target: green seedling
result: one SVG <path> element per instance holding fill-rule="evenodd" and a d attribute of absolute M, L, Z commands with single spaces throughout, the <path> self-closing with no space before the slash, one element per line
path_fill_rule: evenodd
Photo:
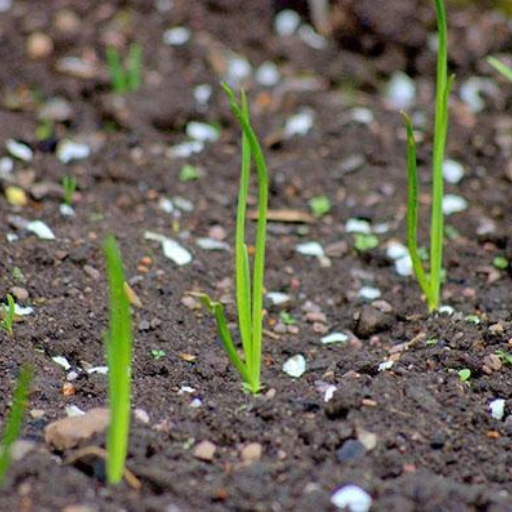
<path fill-rule="evenodd" d="M 125 281 L 122 261 L 118 246 L 114 237 L 110 236 L 104 241 L 104 251 L 106 262 L 109 285 L 110 309 L 109 331 L 106 337 L 107 359 L 109 371 L 109 390 L 110 422 L 107 437 L 107 479 L 110 484 L 116 484 L 120 482 L 125 471 L 125 463 L 127 454 L 130 423 L 131 384 L 132 336 L 132 331 L 129 301 L 125 291 Z"/>
<path fill-rule="evenodd" d="M 496 350 L 495 354 L 501 361 L 504 365 L 512 366 L 512 353 L 507 352 L 500 350 Z"/>
<path fill-rule="evenodd" d="M 488 57 L 487 62 L 495 69 L 511 82 L 512 82 L 512 68 L 509 67 L 497 59 L 493 57 Z"/>
<path fill-rule="evenodd" d="M 133 43 L 129 49 L 126 65 L 123 65 L 122 60 L 116 48 L 112 46 L 107 47 L 106 52 L 107 64 L 110 76 L 111 86 L 114 93 L 119 94 L 123 94 L 135 91 L 140 88 L 142 81 L 142 49 L 141 44 Z"/>
<path fill-rule="evenodd" d="M 279 317 L 281 321 L 284 324 L 288 326 L 294 325 L 298 322 L 297 321 L 294 316 L 290 313 L 284 310 L 280 312 Z"/>
<path fill-rule="evenodd" d="M 331 211 L 331 203 L 328 197 L 324 195 L 314 197 L 309 200 L 309 206 L 314 216 L 318 218 L 322 217 L 327 214 Z"/>
<path fill-rule="evenodd" d="M 166 356 L 166 352 L 163 350 L 158 349 L 154 349 L 150 351 L 150 353 L 154 360 L 159 360 L 165 357 Z"/>
<path fill-rule="evenodd" d="M 73 198 L 77 187 L 77 179 L 73 176 L 67 175 L 62 178 L 63 196 L 63 201 L 67 206 L 71 207 L 73 202 Z"/>
<path fill-rule="evenodd" d="M 1 443 L 0 464 L 0 485 L 2 485 L 5 475 L 9 467 L 11 456 L 10 452 L 13 444 L 19 437 L 21 429 L 32 376 L 32 368 L 29 366 L 23 366 L 19 375 L 13 397 L 12 407 L 11 408 L 5 422 L 5 429 Z"/>
<path fill-rule="evenodd" d="M 0 324 L 0 328 L 6 332 L 11 338 L 13 335 L 13 325 L 15 317 L 15 307 L 16 307 L 14 299 L 11 294 L 7 294 L 7 304 L 2 305 L 1 309 L 2 317 Z"/>
<path fill-rule="evenodd" d="M 358 252 L 364 252 L 376 248 L 379 244 L 379 240 L 377 236 L 373 234 L 361 233 L 356 233 L 354 237 L 354 246 Z"/>
<path fill-rule="evenodd" d="M 229 85 L 223 84 L 233 114 L 237 119 L 242 129 L 242 156 L 241 173 L 236 224 L 236 248 L 235 252 L 236 280 L 236 298 L 239 328 L 244 358 L 239 356 L 228 327 L 223 307 L 219 302 L 213 302 L 206 294 L 199 295 L 208 308 L 215 316 L 218 330 L 224 347 L 231 362 L 242 377 L 245 389 L 254 394 L 258 393 L 261 388 L 260 376 L 261 370 L 263 299 L 268 192 L 268 177 L 266 161 L 257 137 L 250 123 L 248 103 L 244 91 L 241 95 L 241 104 L 237 100 Z M 246 211 L 252 161 L 257 171 L 259 190 L 259 200 L 252 282 L 248 249 L 245 238 Z"/>
<path fill-rule="evenodd" d="M 468 382 L 471 376 L 471 370 L 467 369 L 461 369 L 458 373 L 459 380 L 463 383 L 464 383 Z"/>
<path fill-rule="evenodd" d="M 416 147 L 412 123 L 407 114 L 402 113 L 406 125 L 407 139 L 408 180 L 407 239 L 415 275 L 424 294 L 430 311 L 437 310 L 439 306 L 440 293 L 442 277 L 443 243 L 443 230 L 444 220 L 442 206 L 444 192 L 443 171 L 443 165 L 447 135 L 448 121 L 448 102 L 453 76 L 448 77 L 447 52 L 447 28 L 446 15 L 443 0 L 435 0 L 438 29 L 438 48 L 435 121 L 433 149 L 432 174 L 433 179 L 430 242 L 430 276 L 425 272 L 418 251 L 418 181 Z"/>
<path fill-rule="evenodd" d="M 185 164 L 181 169 L 179 175 L 179 180 L 182 182 L 187 182 L 197 180 L 200 176 L 199 170 L 194 166 L 189 164 Z"/>
<path fill-rule="evenodd" d="M 496 269 L 500 270 L 504 270 L 508 268 L 509 264 L 509 263 L 508 259 L 503 256 L 495 256 L 493 260 L 493 264 Z"/>

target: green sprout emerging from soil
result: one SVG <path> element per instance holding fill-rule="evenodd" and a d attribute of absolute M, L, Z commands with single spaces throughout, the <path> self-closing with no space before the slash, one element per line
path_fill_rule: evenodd
<path fill-rule="evenodd" d="M 142 82 L 142 49 L 141 44 L 133 43 L 129 49 L 126 65 L 123 66 L 122 60 L 116 48 L 112 46 L 108 46 L 106 50 L 107 64 L 110 76 L 111 86 L 114 93 L 119 94 L 123 94 L 135 91 L 139 89 Z"/>
<path fill-rule="evenodd" d="M 6 332 L 11 338 L 13 335 L 13 325 L 15 317 L 15 302 L 13 296 L 7 293 L 7 304 L 1 305 L 1 315 L 0 328 Z"/>
<path fill-rule="evenodd" d="M 512 82 L 512 68 L 509 67 L 497 59 L 493 57 L 488 57 L 487 60 L 488 63 L 510 81 Z"/>
<path fill-rule="evenodd" d="M 129 301 L 125 291 L 125 282 L 122 262 L 120 252 L 115 238 L 111 236 L 105 240 L 104 247 L 109 284 L 110 310 L 109 332 L 106 338 L 107 352 L 107 359 L 109 370 L 109 388 L 110 422 L 107 437 L 107 479 L 110 484 L 116 484 L 120 482 L 125 471 L 125 463 L 127 454 L 130 423 L 131 381 L 132 331 Z"/>
<path fill-rule="evenodd" d="M 62 178 L 63 196 L 63 200 L 64 204 L 70 207 L 72 206 L 74 194 L 76 190 L 77 186 L 77 179 L 73 176 L 67 175 Z"/>
<path fill-rule="evenodd" d="M 5 422 L 5 428 L 0 447 L 0 485 L 2 484 L 6 473 L 10 464 L 11 455 L 10 451 L 13 444 L 19 437 L 21 429 L 32 376 L 32 369 L 29 365 L 22 367 L 17 382 L 16 387 L 14 392 L 12 406 Z"/>
<path fill-rule="evenodd" d="M 200 295 L 207 307 L 215 316 L 219 333 L 224 347 L 231 362 L 242 377 L 245 389 L 254 394 L 258 393 L 261 388 L 260 376 L 261 370 L 263 298 L 268 192 L 268 177 L 266 161 L 256 134 L 250 124 L 248 103 L 244 91 L 241 95 L 241 103 L 239 103 L 229 85 L 223 84 L 232 111 L 242 128 L 242 156 L 241 173 L 236 224 L 236 295 L 239 327 L 244 359 L 239 356 L 228 327 L 223 307 L 219 302 L 214 302 L 205 294 Z M 245 238 L 246 211 L 252 159 L 256 167 L 259 187 L 259 206 L 252 282 L 251 282 L 249 256 Z"/>
<path fill-rule="evenodd" d="M 442 277 L 443 243 L 443 196 L 444 192 L 443 173 L 443 165 L 447 134 L 448 120 L 448 102 L 450 89 L 453 81 L 453 76 L 448 77 L 447 52 L 447 28 L 446 15 L 443 0 L 435 0 L 438 29 L 438 47 L 435 121 L 433 151 L 432 174 L 433 179 L 430 242 L 430 276 L 425 273 L 419 254 L 417 242 L 418 222 L 418 180 L 416 150 L 416 143 L 414 137 L 412 122 L 406 114 L 402 113 L 406 124 L 407 136 L 408 179 L 409 183 L 407 217 L 407 239 L 413 267 L 415 275 L 422 290 L 426 297 L 429 311 L 438 310 Z"/>

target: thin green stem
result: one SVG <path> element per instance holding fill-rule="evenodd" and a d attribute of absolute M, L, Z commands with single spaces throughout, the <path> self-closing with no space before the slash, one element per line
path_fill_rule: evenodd
<path fill-rule="evenodd" d="M 502 62 L 492 56 L 487 58 L 487 62 L 495 69 L 499 72 L 510 81 L 512 82 L 512 69 L 504 64 Z"/>

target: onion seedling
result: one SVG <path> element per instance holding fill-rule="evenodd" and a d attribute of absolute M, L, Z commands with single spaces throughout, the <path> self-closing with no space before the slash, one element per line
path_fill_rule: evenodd
<path fill-rule="evenodd" d="M 142 81 L 142 48 L 140 44 L 134 43 L 130 46 L 126 66 L 123 66 L 121 58 L 116 48 L 112 46 L 107 47 L 106 52 L 107 64 L 110 76 L 111 85 L 115 94 L 123 94 L 135 91 L 139 89 Z"/>
<path fill-rule="evenodd" d="M 130 423 L 131 385 L 132 331 L 129 301 L 126 293 L 123 266 L 119 249 L 115 237 L 109 236 L 104 243 L 104 248 L 109 284 L 110 310 L 109 331 L 106 337 L 107 353 L 107 359 L 109 371 L 109 392 L 110 422 L 107 437 L 107 479 L 110 484 L 116 484 L 120 482 L 125 471 L 125 464 L 128 448 L 128 442 Z"/>
<path fill-rule="evenodd" d="M 512 68 L 509 67 L 497 59 L 493 57 L 488 57 L 487 60 L 488 63 L 510 81 L 512 82 Z"/>
<path fill-rule="evenodd" d="M 1 451 L 0 456 L 0 485 L 2 484 L 6 473 L 9 467 L 11 456 L 10 452 L 13 444 L 19 437 L 21 429 L 32 376 L 32 368 L 27 365 L 22 367 L 21 371 L 18 377 L 16 387 L 14 392 L 12 406 L 5 422 L 5 428 L 0 447 Z"/>
<path fill-rule="evenodd" d="M 62 178 L 63 196 L 63 200 L 64 204 L 70 207 L 72 206 L 73 198 L 77 185 L 77 179 L 73 176 L 67 175 Z"/>
<path fill-rule="evenodd" d="M 214 302 L 205 294 L 200 295 L 207 307 L 215 316 L 218 330 L 224 347 L 231 362 L 242 377 L 245 389 L 254 394 L 258 393 L 261 388 L 260 376 L 261 372 L 263 297 L 268 194 L 268 175 L 266 162 L 258 139 L 250 123 L 248 103 L 244 92 L 242 91 L 240 104 L 237 100 L 231 88 L 226 84 L 222 84 L 233 114 L 239 122 L 242 132 L 242 155 L 241 172 L 236 223 L 236 248 L 235 252 L 236 280 L 236 298 L 239 328 L 244 358 L 239 356 L 228 327 L 222 303 Z M 252 281 L 248 250 L 245 239 L 246 212 L 252 160 L 257 171 L 259 190 L 259 201 Z"/>
<path fill-rule="evenodd" d="M 8 333 L 11 338 L 13 335 L 13 326 L 15 315 L 15 307 L 16 307 L 14 299 L 11 294 L 7 294 L 7 304 L 1 307 L 2 316 L 2 320 L 0 322 L 0 328 Z"/>
<path fill-rule="evenodd" d="M 438 50 L 435 119 L 433 150 L 432 173 L 433 178 L 430 238 L 430 276 L 424 271 L 418 249 L 417 239 L 418 225 L 418 181 L 416 149 L 412 123 L 407 114 L 402 113 L 405 120 L 407 135 L 408 195 L 407 220 L 407 239 L 414 272 L 420 286 L 426 297 L 429 311 L 438 310 L 442 277 L 443 243 L 443 229 L 444 225 L 443 208 L 444 183 L 443 178 L 443 165 L 447 135 L 448 121 L 448 103 L 450 90 L 454 76 L 448 76 L 447 51 L 447 28 L 446 15 L 443 0 L 435 0 L 435 4 L 438 28 Z"/>

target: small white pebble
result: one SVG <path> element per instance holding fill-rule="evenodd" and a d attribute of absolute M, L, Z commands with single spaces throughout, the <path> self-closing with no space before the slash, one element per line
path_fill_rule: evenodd
<path fill-rule="evenodd" d="M 144 410 L 140 408 L 136 408 L 134 411 L 134 417 L 139 421 L 145 424 L 149 424 L 150 420 L 149 414 Z"/>
<path fill-rule="evenodd" d="M 505 410 L 505 400 L 503 399 L 495 399 L 489 404 L 489 408 L 491 412 L 491 415 L 494 419 L 501 420 L 504 418 Z"/>
<path fill-rule="evenodd" d="M 193 258 L 191 253 L 184 248 L 176 241 L 168 237 L 152 232 L 145 232 L 144 236 L 146 240 L 150 240 L 158 242 L 162 245 L 163 252 L 165 256 L 179 266 L 190 264 Z"/>
<path fill-rule="evenodd" d="M 321 343 L 324 344 L 330 344 L 341 343 L 345 344 L 349 341 L 349 337 L 347 334 L 340 332 L 334 332 L 325 336 L 321 339 Z"/>
<path fill-rule="evenodd" d="M 217 128 L 206 123 L 191 121 L 186 126 L 186 133 L 188 137 L 197 141 L 202 142 L 216 142 L 219 138 L 219 132 Z"/>
<path fill-rule="evenodd" d="M 466 199 L 460 196 L 450 194 L 444 195 L 442 206 L 444 215 L 450 215 L 455 213 L 459 213 L 465 211 L 468 207 L 468 203 Z"/>
<path fill-rule="evenodd" d="M 301 25 L 298 30 L 298 34 L 301 40 L 307 45 L 311 48 L 317 50 L 321 50 L 325 49 L 328 45 L 327 39 L 321 35 L 317 33 L 311 25 Z"/>
<path fill-rule="evenodd" d="M 160 209 L 169 214 L 173 213 L 174 209 L 174 206 L 171 200 L 167 198 L 163 197 L 159 199 L 159 203 L 158 204 Z"/>
<path fill-rule="evenodd" d="M 304 136 L 310 131 L 313 126 L 313 112 L 309 109 L 304 109 L 292 116 L 287 120 L 285 125 L 284 132 L 285 137 L 289 139 L 295 136 Z"/>
<path fill-rule="evenodd" d="M 414 81 L 409 76 L 402 72 L 395 72 L 392 76 L 387 86 L 385 94 L 387 100 L 393 108 L 400 109 L 406 109 L 412 106 L 414 102 L 416 93 L 416 87 Z"/>
<path fill-rule="evenodd" d="M 67 164 L 73 161 L 78 160 L 84 159 L 90 156 L 91 152 L 90 148 L 87 144 L 81 143 L 77 143 L 67 139 L 64 139 L 58 143 L 56 151 L 56 156 L 62 163 Z"/>
<path fill-rule="evenodd" d="M 300 25 L 301 19 L 299 15 L 296 11 L 290 9 L 286 9 L 279 12 L 276 16 L 274 22 L 274 28 L 276 32 L 279 36 L 290 36 L 294 34 Z"/>
<path fill-rule="evenodd" d="M 93 367 L 89 368 L 86 370 L 88 374 L 100 374 L 104 375 L 108 374 L 109 369 L 108 366 L 95 366 L 97 367 Z"/>
<path fill-rule="evenodd" d="M 2 179 L 6 179 L 10 178 L 11 175 L 14 167 L 14 163 L 12 159 L 9 157 L 3 157 L 1 158 L 0 159 L 0 178 Z"/>
<path fill-rule="evenodd" d="M 6 148 L 9 153 L 14 157 L 25 162 L 30 162 L 33 158 L 33 152 L 31 148 L 25 144 L 16 141 L 12 139 L 7 139 L 5 143 Z"/>
<path fill-rule="evenodd" d="M 458 162 L 454 160 L 450 159 L 446 159 L 443 164 L 443 175 L 446 181 L 452 184 L 456 184 L 460 182 L 464 176 L 464 167 Z"/>
<path fill-rule="evenodd" d="M 194 88 L 193 93 L 195 99 L 198 105 L 203 106 L 207 105 L 211 97 L 213 92 L 213 87 L 209 84 L 200 84 Z"/>
<path fill-rule="evenodd" d="M 169 158 L 187 158 L 194 154 L 202 152 L 204 148 L 204 142 L 197 140 L 191 140 L 193 141 L 188 141 L 172 146 L 167 150 L 166 155 Z"/>
<path fill-rule="evenodd" d="M 275 85 L 279 82 L 281 77 L 277 66 L 273 62 L 267 61 L 262 64 L 257 70 L 255 76 L 257 82 L 261 85 L 267 87 L 271 87 Z"/>
<path fill-rule="evenodd" d="M 306 361 L 303 355 L 297 354 L 286 361 L 283 365 L 283 371 L 290 376 L 295 378 L 299 378 L 305 373 L 306 369 Z"/>
<path fill-rule="evenodd" d="M 359 290 L 358 295 L 361 298 L 368 300 L 373 300 L 378 299 L 381 295 L 381 291 L 377 288 L 368 286 L 364 286 Z"/>
<path fill-rule="evenodd" d="M 70 405 L 65 407 L 65 411 L 67 416 L 70 417 L 75 417 L 80 416 L 86 414 L 83 410 L 78 407 L 74 405 Z"/>
<path fill-rule="evenodd" d="M 350 512 L 369 512 L 372 504 L 372 499 L 370 495 L 361 488 L 355 485 L 347 485 L 340 488 L 331 496 L 331 503 L 340 509 L 344 509 Z"/>
<path fill-rule="evenodd" d="M 324 257 L 324 250 L 322 246 L 317 242 L 305 242 L 296 246 L 296 251 L 300 254 L 308 256 Z"/>
<path fill-rule="evenodd" d="M 280 292 L 270 292 L 265 295 L 265 298 L 273 305 L 282 305 L 287 303 L 290 302 L 290 297 L 288 294 Z"/>
<path fill-rule="evenodd" d="M 181 386 L 177 394 L 179 395 L 190 394 L 195 392 L 196 391 L 195 388 L 194 388 L 190 386 Z"/>
<path fill-rule="evenodd" d="M 32 221 L 27 224 L 26 229 L 31 232 L 35 234 L 39 239 L 44 240 L 55 240 L 55 236 L 53 232 L 44 222 L 38 220 L 36 221 Z"/>
<path fill-rule="evenodd" d="M 232 87 L 239 87 L 251 76 L 252 72 L 252 67 L 248 60 L 244 57 L 237 54 L 232 54 L 227 61 L 227 68 L 226 73 L 224 78 L 227 83 Z"/>
<path fill-rule="evenodd" d="M 350 218 L 345 224 L 345 231 L 348 233 L 352 233 L 371 234 L 372 231 L 370 223 L 367 221 L 362 219 Z"/>
<path fill-rule="evenodd" d="M 229 251 L 230 247 L 228 243 L 214 239 L 210 238 L 197 238 L 197 244 L 201 249 L 211 251 Z"/>
<path fill-rule="evenodd" d="M 350 110 L 350 119 L 355 122 L 366 125 L 372 124 L 375 120 L 373 112 L 367 108 L 361 107 L 356 107 Z"/>
<path fill-rule="evenodd" d="M 168 29 L 164 32 L 163 37 L 163 42 L 168 45 L 173 46 L 181 46 L 185 44 L 190 40 L 191 36 L 191 32 L 188 28 L 179 26 Z"/>
<path fill-rule="evenodd" d="M 197 398 L 194 398 L 189 405 L 192 408 L 198 408 L 202 406 L 203 405 L 201 399 Z"/>
<path fill-rule="evenodd" d="M 68 361 L 64 356 L 56 356 L 52 357 L 52 359 L 54 362 L 66 370 L 68 370 L 72 367 L 71 366 Z"/>
<path fill-rule="evenodd" d="M 383 372 L 390 369 L 393 366 L 394 362 L 395 361 L 386 361 L 379 364 L 378 369 L 379 372 Z"/>
<path fill-rule="evenodd" d="M 34 309 L 31 307 L 25 307 L 21 306 L 16 303 L 15 302 L 14 312 L 15 316 L 26 316 L 30 315 L 34 313 Z"/>
<path fill-rule="evenodd" d="M 62 216 L 69 217 L 74 217 L 75 215 L 75 211 L 72 206 L 63 203 L 59 205 L 59 210 Z"/>

